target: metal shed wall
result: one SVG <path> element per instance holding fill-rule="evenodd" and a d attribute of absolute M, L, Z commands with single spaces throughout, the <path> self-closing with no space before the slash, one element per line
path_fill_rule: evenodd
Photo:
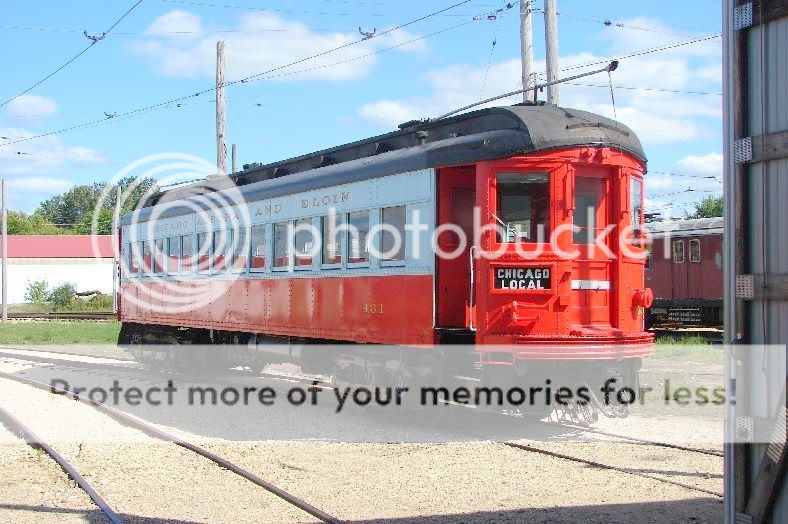
<path fill-rule="evenodd" d="M 725 186 L 725 214 L 724 280 L 726 342 L 748 344 L 788 344 L 788 203 L 788 0 L 760 0 L 756 2 L 726 0 L 723 4 L 723 58 Z M 765 445 L 739 445 L 726 447 L 726 522 L 788 522 L 788 485 L 785 481 L 785 447 L 783 442 L 778 460 L 768 459 Z M 772 391 L 769 406 L 763 406 L 763 416 L 775 413 L 785 418 L 785 397 L 778 391 Z M 737 387 L 751 393 L 760 385 L 747 380 L 754 370 L 737 368 L 735 372 Z M 785 376 L 773 376 L 768 382 L 784 395 Z M 726 375 L 734 376 L 735 360 L 731 358 L 727 364 Z M 729 419 L 727 430 L 731 436 L 736 421 Z M 763 477 L 764 468 L 773 474 Z M 764 369 L 770 369 L 769 362 L 763 362 Z M 747 282 L 756 284 L 748 289 Z M 764 477 L 772 482 L 763 484 Z"/>

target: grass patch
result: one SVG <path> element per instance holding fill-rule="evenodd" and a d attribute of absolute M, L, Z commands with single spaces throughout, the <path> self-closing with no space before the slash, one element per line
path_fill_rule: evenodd
<path fill-rule="evenodd" d="M 121 323 L 114 321 L 12 321 L 5 323 L 0 323 L 0 344 L 5 345 L 60 344 L 116 344 Z"/>
<path fill-rule="evenodd" d="M 692 334 L 684 335 L 671 334 L 658 336 L 655 341 L 655 350 L 654 357 L 665 359 L 678 359 L 706 363 L 712 363 L 723 364 L 723 350 L 721 345 L 713 345 L 705 336 Z"/>

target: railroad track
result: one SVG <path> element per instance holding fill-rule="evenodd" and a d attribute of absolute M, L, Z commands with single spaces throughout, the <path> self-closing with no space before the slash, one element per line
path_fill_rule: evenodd
<path fill-rule="evenodd" d="M 118 515 L 81 474 L 77 470 L 74 466 L 70 463 L 58 452 L 41 438 L 20 420 L 0 405 L 0 421 L 4 424 L 12 431 L 19 434 L 25 441 L 29 445 L 35 449 L 41 449 L 51 457 L 66 473 L 91 499 L 106 517 L 114 524 L 121 524 L 122 520 Z"/>
<path fill-rule="evenodd" d="M 36 380 L 0 371 L 0 378 L 20 383 L 57 395 L 66 395 L 70 398 L 90 406 L 125 426 L 139 430 L 151 437 L 177 445 L 209 460 L 220 467 L 233 473 L 262 488 L 297 508 L 328 524 L 341 524 L 341 520 L 267 481 L 251 472 L 204 448 L 184 440 L 138 418 L 110 406 L 89 399 L 85 397 Z M 13 429 L 24 436 L 26 441 L 33 447 L 39 447 L 49 454 L 90 497 L 113 524 L 123 522 L 120 518 L 70 463 L 65 460 L 61 455 L 9 412 L 0 406 L 0 417 Z"/>
<path fill-rule="evenodd" d="M 76 320 L 117 320 L 117 314 L 109 312 L 79 313 L 26 313 L 12 312 L 8 314 L 8 318 L 13 319 L 26 320 Z"/>
<path fill-rule="evenodd" d="M 710 490 L 682 482 L 677 481 L 654 474 L 641 471 L 634 468 L 628 468 L 617 466 L 572 455 L 561 453 L 555 451 L 543 449 L 535 446 L 509 441 L 503 441 L 499 444 L 512 448 L 553 457 L 582 464 L 593 467 L 622 473 L 649 479 L 718 497 L 723 500 L 723 493 Z M 679 448 L 694 451 L 703 451 L 689 448 Z"/>
<path fill-rule="evenodd" d="M 534 420 L 528 422 L 539 426 L 566 429 L 572 429 L 596 435 L 613 438 L 635 444 L 666 448 L 712 456 L 723 457 L 723 453 L 718 451 L 681 445 L 667 442 L 639 438 L 628 435 L 597 429 L 589 426 L 563 421 L 541 420 Z M 73 366 L 80 363 L 64 358 L 24 354 L 20 354 L 14 351 L 3 351 L 0 347 L 0 357 L 10 358 L 39 363 L 53 363 L 64 364 Z M 311 386 L 315 386 L 316 377 L 289 373 L 282 373 L 262 372 L 258 375 L 265 378 L 295 382 Z M 147 373 L 151 370 L 129 360 L 129 364 L 114 364 L 94 363 L 88 364 L 92 368 L 100 368 L 115 371 Z M 211 378 L 218 383 L 234 386 L 238 385 L 226 379 L 220 380 Z M 186 374 L 170 372 L 174 376 L 181 376 L 185 378 L 200 378 Z M 316 386 L 323 388 L 332 388 L 326 381 Z M 69 356 L 74 354 L 63 354 Z M 249 375 L 238 375 L 245 377 Z"/>
<path fill-rule="evenodd" d="M 669 478 L 672 472 L 655 474 L 632 467 L 623 467 L 583 457 L 541 448 L 537 446 L 502 439 L 498 444 L 511 448 L 532 453 L 536 453 L 593 467 L 636 476 L 721 498 L 722 493 Z M 616 443 L 649 446 L 674 450 L 687 453 L 718 457 L 724 455 L 718 451 L 640 438 L 562 421 L 541 420 L 529 422 L 536 427 L 550 427 L 562 429 L 573 429 L 586 433 L 617 439 Z M 315 378 L 290 373 L 286 374 L 262 373 L 261 377 L 313 385 Z M 10 357 L 27 361 L 68 363 L 74 365 L 73 361 L 5 352 L 0 352 L 0 356 Z M 111 364 L 90 364 L 93 366 L 134 373 L 138 372 L 143 373 L 149 370 L 145 368 L 130 367 Z M 229 385 L 238 385 L 236 383 L 222 378 L 219 382 Z M 117 410 L 104 405 L 96 405 L 97 409 Z M 132 418 L 124 413 L 119 412 L 122 418 Z M 39 383 L 39 387 L 48 388 L 45 384 Z M 178 440 L 169 435 L 163 438 Z M 5 374 L 0 371 L 0 377 L 6 378 Z M 23 378 L 19 381 L 29 381 L 30 379 Z M 319 387 L 330 387 L 327 383 Z M 138 419 L 132 419 L 134 423 L 138 423 Z M 82 401 L 91 403 L 88 399 Z M 180 375 L 186 377 L 190 375 Z"/>

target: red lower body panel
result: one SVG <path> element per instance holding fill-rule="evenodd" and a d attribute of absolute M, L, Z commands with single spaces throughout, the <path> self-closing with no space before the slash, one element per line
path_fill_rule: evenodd
<path fill-rule="evenodd" d="M 174 281 L 137 280 L 123 283 L 121 290 L 123 296 L 121 320 L 127 322 L 193 327 L 365 343 L 379 343 L 413 345 L 428 345 L 434 343 L 433 316 L 433 277 L 429 275 L 254 279 L 223 280 L 213 279 Z M 188 289 L 194 290 L 192 302 L 174 294 L 173 289 L 187 290 L 182 295 L 188 297 Z"/>

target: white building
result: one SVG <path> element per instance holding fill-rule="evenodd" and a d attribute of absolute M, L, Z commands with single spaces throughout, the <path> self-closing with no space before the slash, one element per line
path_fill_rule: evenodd
<path fill-rule="evenodd" d="M 113 290 L 113 256 L 112 237 L 108 235 L 8 235 L 8 272 L 8 304 L 25 303 L 25 295 L 28 282 L 46 280 L 50 289 L 64 283 L 74 283 L 78 292 L 97 291 L 110 295 Z"/>

